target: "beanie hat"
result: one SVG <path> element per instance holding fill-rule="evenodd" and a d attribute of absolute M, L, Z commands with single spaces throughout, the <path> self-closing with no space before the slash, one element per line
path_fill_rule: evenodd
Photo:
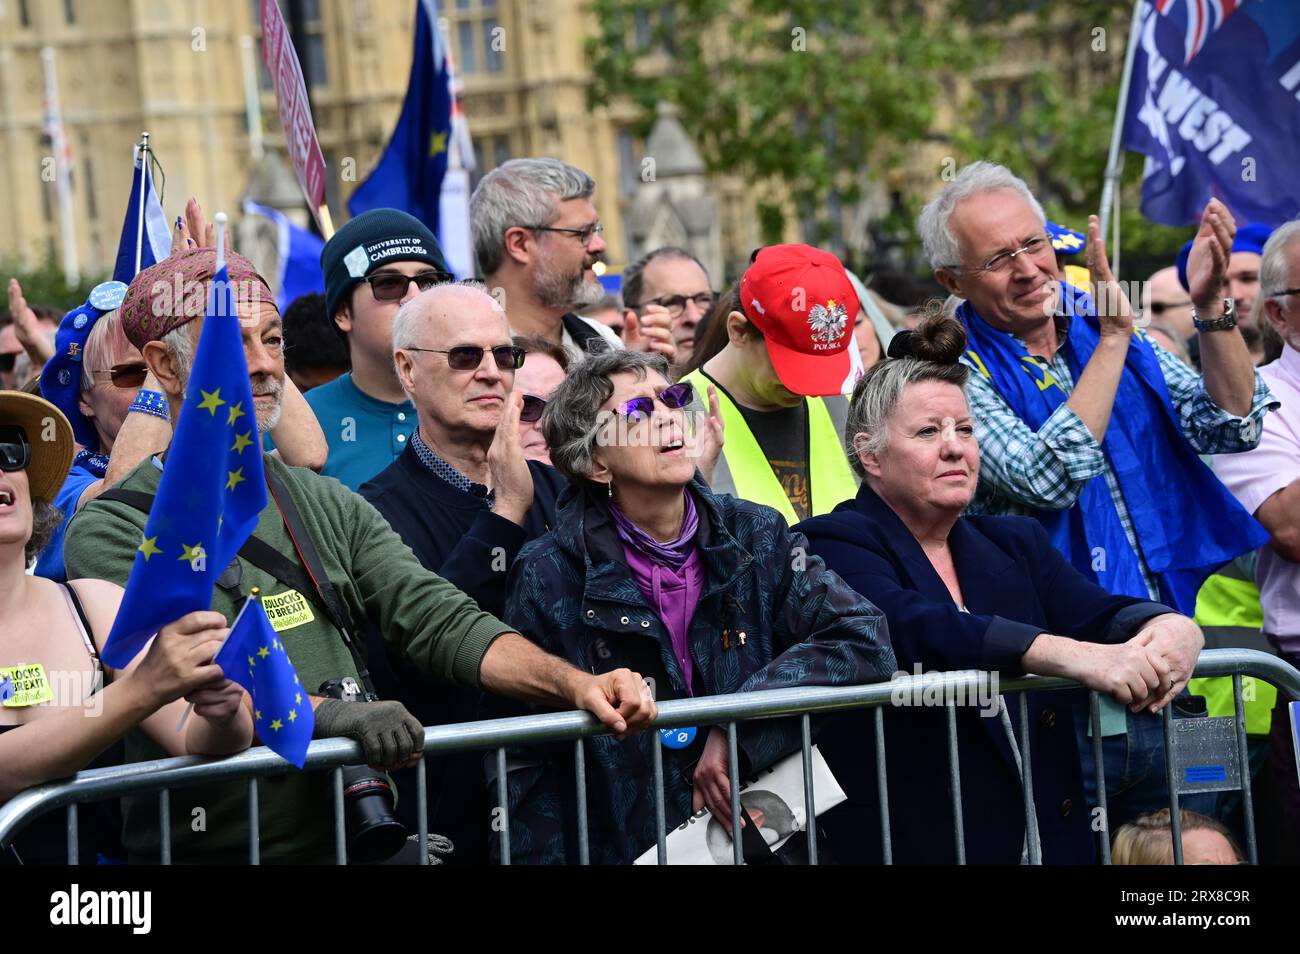
<path fill-rule="evenodd" d="M 321 251 L 321 267 L 325 280 L 326 314 L 332 319 L 346 295 L 374 269 L 394 261 L 415 261 L 424 262 L 444 272 L 450 272 L 437 239 L 425 225 L 411 215 L 396 209 L 385 208 L 367 211 L 353 218 L 333 235 Z"/>

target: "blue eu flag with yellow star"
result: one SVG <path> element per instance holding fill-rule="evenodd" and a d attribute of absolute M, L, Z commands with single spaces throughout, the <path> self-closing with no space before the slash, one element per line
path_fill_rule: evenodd
<path fill-rule="evenodd" d="M 346 204 L 353 217 L 374 208 L 396 208 L 407 212 L 423 222 L 434 234 L 438 234 L 442 185 L 447 168 L 452 129 L 452 104 L 449 69 L 438 26 L 436 0 L 417 0 L 414 36 L 414 53 L 405 102 L 392 136 L 378 164 L 353 193 Z"/>
<path fill-rule="evenodd" d="M 235 300 L 224 263 L 212 282 L 208 306 L 182 408 L 166 458 L 159 487 L 138 548 L 120 607 L 101 658 L 114 668 L 124 669 L 159 628 L 193 611 L 210 609 L 214 582 L 252 532 L 267 501 L 259 435 Z"/>
<path fill-rule="evenodd" d="M 255 728 L 262 743 L 301 769 L 315 727 L 313 710 L 284 647 L 271 625 L 259 599 L 251 597 L 245 604 L 215 660 L 228 678 L 242 686 L 252 698 Z"/>

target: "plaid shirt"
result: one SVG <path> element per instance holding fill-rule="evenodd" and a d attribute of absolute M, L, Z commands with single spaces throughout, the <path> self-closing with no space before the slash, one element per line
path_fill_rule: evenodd
<path fill-rule="evenodd" d="M 1062 402 L 1036 432 L 1020 419 L 967 354 L 962 359 L 973 371 L 966 389 L 981 451 L 980 482 L 969 512 L 1000 515 L 1029 515 L 1034 510 L 1064 510 L 1074 505 L 1086 481 L 1103 474 L 1130 545 L 1138 555 L 1150 600 L 1160 599 L 1158 582 L 1146 564 L 1123 494 L 1102 448 L 1072 408 Z M 1218 407 L 1205 389 L 1201 376 L 1173 355 L 1152 343 L 1186 440 L 1199 454 L 1226 454 L 1251 450 L 1259 443 L 1264 415 L 1279 405 L 1257 372 L 1250 413 L 1239 418 Z M 1049 362 L 1036 356 L 1038 363 L 1049 369 L 1065 393 L 1072 393 L 1075 383 L 1061 346 Z M 1059 342 L 1066 342 L 1067 319 L 1057 316 Z"/>
<path fill-rule="evenodd" d="M 485 498 L 490 510 L 494 505 L 494 495 L 485 485 L 472 481 L 434 453 L 421 438 L 417 428 L 411 435 L 411 444 L 419 461 L 435 475 L 462 492 Z"/>

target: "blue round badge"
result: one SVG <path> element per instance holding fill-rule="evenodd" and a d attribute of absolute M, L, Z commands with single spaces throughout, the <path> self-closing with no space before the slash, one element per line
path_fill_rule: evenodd
<path fill-rule="evenodd" d="M 91 290 L 88 300 L 89 304 L 101 312 L 112 311 L 120 306 L 127 290 L 127 285 L 119 281 L 107 281 L 96 286 Z"/>
<path fill-rule="evenodd" d="M 680 728 L 659 729 L 662 744 L 666 747 L 672 749 L 683 749 L 691 745 L 697 734 L 697 727 L 684 727 Z"/>
<path fill-rule="evenodd" d="M 80 330 L 85 327 L 89 317 L 84 313 L 78 315 L 74 318 L 73 325 L 75 329 Z"/>

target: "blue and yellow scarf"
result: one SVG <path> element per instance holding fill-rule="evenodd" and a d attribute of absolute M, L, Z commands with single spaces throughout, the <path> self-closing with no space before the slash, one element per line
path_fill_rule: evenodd
<path fill-rule="evenodd" d="M 1148 568 L 1159 580 L 1161 601 L 1189 616 L 1194 613 L 1196 594 L 1205 578 L 1225 563 L 1268 542 L 1268 533 L 1234 499 L 1186 441 L 1153 347 L 1142 335 L 1135 335 L 1130 345 L 1102 449 L 1120 487 Z M 1075 506 L 1063 511 L 1034 510 L 1055 545 L 1076 568 L 1114 594 L 1149 598 L 1138 557 L 1129 543 L 1103 474 L 1086 482 Z M 956 313 L 968 332 L 971 358 L 1014 412 L 1036 431 L 1068 396 L 1046 367 L 1040 364 L 1014 335 L 992 328 L 966 301 Z M 1100 335 L 1093 302 L 1085 292 L 1062 283 L 1062 310 L 1070 324 L 1064 346 L 1066 359 L 1076 381 L 1098 345 Z"/>

